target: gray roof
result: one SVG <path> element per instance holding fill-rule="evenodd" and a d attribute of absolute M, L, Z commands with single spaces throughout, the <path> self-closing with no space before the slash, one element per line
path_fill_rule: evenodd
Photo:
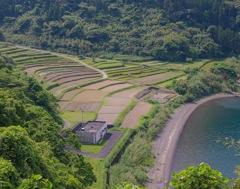
<path fill-rule="evenodd" d="M 80 129 L 81 129 L 82 124 L 79 122 L 76 124 L 75 125 L 72 129 L 72 132 L 75 133 Z"/>
<path fill-rule="evenodd" d="M 88 121 L 86 124 L 85 122 L 83 128 L 86 130 L 82 130 L 82 125 L 81 123 L 77 123 L 72 130 L 72 132 L 76 133 L 77 131 L 88 132 L 96 132 L 107 122 L 101 121 Z"/>
<path fill-rule="evenodd" d="M 107 122 L 101 121 L 91 121 L 87 122 L 84 126 L 85 132 L 87 131 L 88 132 L 96 132 Z"/>

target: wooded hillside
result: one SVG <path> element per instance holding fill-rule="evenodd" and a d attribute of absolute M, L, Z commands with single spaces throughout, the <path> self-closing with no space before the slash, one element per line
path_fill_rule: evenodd
<path fill-rule="evenodd" d="M 11 58 L 0 54 L 0 145 L 0 188 L 52 188 L 46 186 L 50 185 L 54 188 L 83 188 L 90 185 L 96 180 L 90 164 L 85 162 L 83 157 L 67 152 L 63 150 L 64 146 L 69 145 L 79 148 L 80 144 L 75 136 L 69 133 L 69 138 L 63 138 L 61 131 L 61 125 L 62 121 L 58 114 L 57 110 L 56 99 L 39 85 L 36 80 L 22 72 L 15 69 L 14 63 Z"/>
<path fill-rule="evenodd" d="M 67 53 L 72 53 L 91 56 L 104 55 L 111 57 L 113 53 L 119 53 L 132 55 L 147 56 L 162 60 L 169 60 L 174 61 L 179 60 L 184 61 L 188 58 L 210 58 L 240 54 L 240 2 L 237 0 L 154 0 L 100 0 L 96 1 L 88 0 L 35 0 L 31 1 L 25 0 L 0 0 L 0 23 L 7 39 L 13 42 L 37 47 L 47 49 L 52 49 Z"/>

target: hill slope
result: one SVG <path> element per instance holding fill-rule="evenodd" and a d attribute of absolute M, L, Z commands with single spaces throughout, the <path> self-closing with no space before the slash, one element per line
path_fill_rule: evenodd
<path fill-rule="evenodd" d="M 62 148 L 66 145 L 72 145 L 79 148 L 80 146 L 77 138 L 69 133 L 69 138 L 64 138 L 61 133 L 61 120 L 58 116 L 56 101 L 54 97 L 40 86 L 33 78 L 14 68 L 12 59 L 2 54 L 0 57 L 0 141 L 0 182 L 1 188 L 17 188 L 21 183 L 23 179 L 42 179 L 38 176 L 36 177 L 33 175 L 42 175 L 44 179 L 47 179 L 52 182 L 54 188 L 82 188 L 91 185 L 95 180 L 91 165 L 85 162 L 82 156 L 64 152 Z M 32 184 L 36 184 L 34 181 Z"/>
<path fill-rule="evenodd" d="M 106 0 L 94 1 L 68 0 L 34 0 L 30 2 L 26 0 L 2 0 L 0 11 L 0 22 L 7 39 L 11 41 L 19 43 L 47 49 L 54 49 L 64 53 L 69 52 L 84 55 L 94 55 L 118 53 L 133 55 L 149 56 L 155 59 L 168 60 L 186 60 L 186 58 L 206 58 L 230 55 L 239 54 L 240 34 L 240 6 L 238 0 L 202 0 L 198 1 L 190 0 L 156 0 L 152 1 L 140 0 L 114 0 L 110 1 Z"/>

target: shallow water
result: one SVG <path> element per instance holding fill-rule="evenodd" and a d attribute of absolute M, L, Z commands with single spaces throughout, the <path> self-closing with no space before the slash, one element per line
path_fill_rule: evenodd
<path fill-rule="evenodd" d="M 240 139 L 240 98 L 225 98 L 208 102 L 197 109 L 191 116 L 187 122 L 184 129 L 179 142 L 176 150 L 175 159 L 173 163 L 172 172 L 178 171 L 183 169 L 187 166 L 192 165 L 197 165 L 203 162 L 208 163 L 211 167 L 216 169 L 222 172 L 225 177 L 234 178 L 237 176 L 234 173 L 236 165 L 240 164 L 240 156 L 236 156 L 236 151 L 233 149 L 228 149 L 221 143 L 216 142 L 218 139 L 222 140 L 226 137 L 232 137 L 236 139 Z"/>

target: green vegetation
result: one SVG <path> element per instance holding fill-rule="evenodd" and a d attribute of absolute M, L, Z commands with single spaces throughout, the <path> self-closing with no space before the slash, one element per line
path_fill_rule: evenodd
<path fill-rule="evenodd" d="M 85 158 L 87 162 L 88 162 L 92 165 L 95 176 L 96 174 L 97 182 L 92 185 L 93 186 L 88 187 L 88 189 L 105 188 L 106 188 L 106 182 L 107 172 L 113 160 L 116 156 L 123 148 L 126 143 L 129 139 L 133 132 L 133 130 L 123 130 L 124 132 L 123 136 L 120 139 L 114 146 L 110 153 L 109 153 L 105 159 L 99 159 L 89 158 L 87 157 Z"/>
<path fill-rule="evenodd" d="M 52 189 L 53 187 L 52 183 L 48 180 L 46 179 L 42 179 L 44 178 L 40 175 L 35 175 L 33 176 L 29 179 L 27 179 L 23 180 L 22 184 L 17 188 L 19 189 L 34 188 L 36 188 L 37 189 L 37 188 Z"/>
<path fill-rule="evenodd" d="M 191 70 L 189 71 L 189 75 L 187 80 L 180 80 L 174 83 L 173 85 L 175 90 L 180 94 L 185 96 L 187 100 L 187 101 L 191 101 L 203 96 L 209 95 L 222 92 L 229 92 L 233 91 L 237 89 L 235 83 L 237 79 L 240 72 L 240 62 L 238 59 L 234 58 L 230 58 L 220 64 L 215 64 L 206 71 L 204 67 L 204 70 L 197 70 L 199 69 Z"/>
<path fill-rule="evenodd" d="M 106 188 L 106 182 L 107 170 L 104 166 L 103 161 L 105 160 L 101 159 L 97 159 L 93 158 L 85 157 L 86 161 L 90 163 L 93 168 L 93 171 L 96 176 L 97 180 L 96 182 L 91 185 L 92 186 L 87 187 L 87 189 L 97 189 L 97 188 L 101 189 Z"/>
<path fill-rule="evenodd" d="M 107 143 L 107 140 L 103 139 L 97 144 L 93 145 L 82 144 L 81 149 L 81 151 L 88 152 L 95 154 L 99 153 Z"/>
<path fill-rule="evenodd" d="M 140 187 L 131 183 L 126 182 L 122 182 L 124 183 L 121 183 L 113 187 L 113 189 L 146 189 L 141 187 Z"/>
<path fill-rule="evenodd" d="M 201 165 L 195 166 L 190 166 L 183 170 L 179 172 L 177 172 L 172 175 L 172 179 L 170 183 L 170 187 L 176 189 L 211 189 L 229 189 L 228 183 L 229 179 L 223 177 L 221 172 L 211 168 L 208 164 L 204 163 L 199 164 Z M 128 182 L 124 182 L 114 186 L 113 189 L 145 189 L 138 186 Z M 168 189 L 168 187 L 163 188 Z"/>
<path fill-rule="evenodd" d="M 125 153 L 123 154 L 119 163 L 115 165 L 110 168 L 110 173 L 112 184 L 114 185 L 120 182 L 122 182 L 126 180 L 131 183 L 136 184 L 144 185 L 144 184 L 148 179 L 148 178 L 145 171 L 146 171 L 146 167 L 149 166 L 153 165 L 153 162 L 154 158 L 152 154 L 151 156 L 151 152 L 152 146 L 147 139 L 143 137 L 139 134 L 134 137 L 134 142 L 131 143 L 126 149 Z"/>
<path fill-rule="evenodd" d="M 77 122 L 81 122 L 82 120 L 82 115 L 83 117 L 83 121 L 85 122 L 95 120 L 96 116 L 96 113 L 94 112 L 83 112 L 83 116 L 81 111 L 74 111 L 62 110 L 60 115 L 61 115 L 62 118 L 64 118 L 70 122 L 71 126 L 71 127 L 75 125 Z"/>
<path fill-rule="evenodd" d="M 120 182 L 128 182 L 139 185 L 144 186 L 148 178 L 146 174 L 147 167 L 151 167 L 154 161 L 154 157 L 152 153 L 152 142 L 158 135 L 161 131 L 169 117 L 169 110 L 163 107 L 158 104 L 155 104 L 154 107 L 147 117 L 146 116 L 139 128 L 138 132 L 133 139 L 124 152 L 119 162 L 111 167 L 110 168 L 110 172 L 111 186 L 113 186 Z"/>
<path fill-rule="evenodd" d="M 190 166 L 186 168 L 186 169 L 172 175 L 172 179 L 170 183 L 170 186 L 172 186 L 176 189 L 186 189 L 191 188 L 200 189 L 209 188 L 218 189 L 222 188 L 227 189 L 228 187 L 227 182 L 228 184 L 229 179 L 223 177 L 221 172 L 211 168 L 208 164 L 202 163 L 201 164 L 195 167 L 196 166 Z"/>
<path fill-rule="evenodd" d="M 39 180 L 39 184 L 44 184 L 49 185 L 48 180 L 52 183 L 53 188 L 73 188 L 86 187 L 92 184 L 96 179 L 93 173 L 90 164 L 86 163 L 83 157 L 62 150 L 65 145 L 69 145 L 78 148 L 79 144 L 76 139 L 77 136 L 72 134 L 68 138 L 64 138 L 60 132 L 62 123 L 61 117 L 59 117 L 55 98 L 38 84 L 35 79 L 26 75 L 13 67 L 14 63 L 11 58 L 4 56 L 0 56 L 0 139 L 1 143 L 0 160 L 1 184 L 6 188 L 16 188 L 19 186 L 24 188 L 26 182 L 36 184 Z M 39 174 L 43 176 L 33 176 Z"/>
<path fill-rule="evenodd" d="M 47 49 L 54 49 L 60 52 L 77 54 L 96 57 L 101 55 L 102 57 L 109 58 L 115 57 L 119 60 L 129 60 L 130 54 L 133 61 L 145 61 L 151 59 L 155 59 L 175 61 L 178 60 L 191 62 L 194 58 L 210 58 L 229 55 L 239 54 L 239 43 L 240 39 L 239 30 L 239 5 L 238 1 L 230 0 L 213 0 L 209 1 L 203 0 L 196 1 L 192 0 L 164 0 L 147 1 L 143 0 L 135 1 L 131 0 L 127 1 L 119 0 L 84 1 L 78 0 L 61 2 L 57 0 L 48 1 L 44 0 L 33 0 L 30 2 L 26 0 L 19 1 L 7 0 L 2 0 L 0 11 L 0 23 L 2 27 L 0 34 L 0 41 L 8 40 L 18 44 L 19 43 Z"/>
<path fill-rule="evenodd" d="M 113 160 L 122 149 L 126 143 L 129 139 L 131 135 L 132 135 L 134 131 L 130 129 L 129 129 L 125 131 L 123 135 L 120 139 L 114 146 L 110 153 L 107 156 L 104 161 L 104 165 L 106 168 L 110 168 L 111 164 Z"/>

